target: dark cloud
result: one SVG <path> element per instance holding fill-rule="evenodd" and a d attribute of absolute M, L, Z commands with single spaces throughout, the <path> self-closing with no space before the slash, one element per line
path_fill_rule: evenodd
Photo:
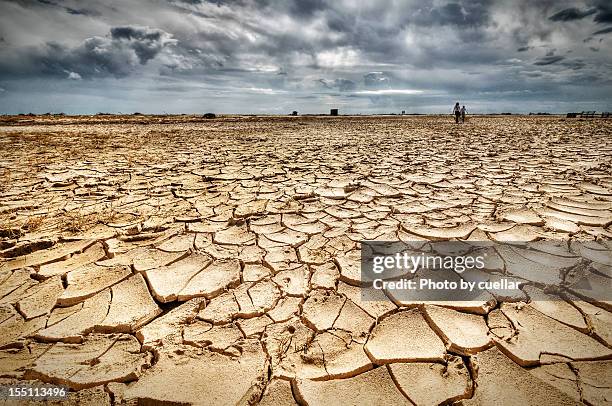
<path fill-rule="evenodd" d="M 356 21 L 356 16 L 347 14 L 331 11 L 326 14 L 327 25 L 333 32 L 350 32 L 354 29 Z"/>
<path fill-rule="evenodd" d="M 312 17 L 315 12 L 326 9 L 326 2 L 323 0 L 294 0 L 290 2 L 290 12 L 294 15 L 302 17 Z"/>
<path fill-rule="evenodd" d="M 172 43 L 171 35 L 159 29 L 153 29 L 146 27 L 141 27 L 123 26 L 121 27 L 114 27 L 110 29 L 111 38 L 111 42 L 119 48 L 126 46 L 134 51 L 138 57 L 141 64 L 144 64 L 155 57 L 168 43 Z"/>
<path fill-rule="evenodd" d="M 596 3 L 597 13 L 595 16 L 594 21 L 598 23 L 612 23 L 612 2 L 609 0 L 597 0 Z"/>
<path fill-rule="evenodd" d="M 612 27 L 610 27 L 600 30 L 597 31 L 592 34 L 593 36 L 597 35 L 601 35 L 611 33 L 612 31 Z"/>
<path fill-rule="evenodd" d="M 467 26 L 477 26 L 486 25 L 489 20 L 489 6 L 491 2 L 486 0 L 465 0 L 456 2 L 449 2 L 440 6 L 429 6 L 424 2 L 418 6 L 413 8 L 413 12 L 409 9 L 405 10 L 407 14 L 406 22 L 421 25 L 444 25 Z"/>
<path fill-rule="evenodd" d="M 64 8 L 69 14 L 76 15 L 91 16 L 95 16 L 99 15 L 99 14 L 86 9 L 80 8 L 82 9 L 76 9 L 68 7 Z"/>
<path fill-rule="evenodd" d="M 560 56 L 546 56 L 534 62 L 534 65 L 542 66 L 554 64 L 563 60 L 566 57 Z"/>
<path fill-rule="evenodd" d="M 578 100 L 590 92 L 607 101 L 605 90 L 612 91 L 607 81 L 612 45 L 604 34 L 609 33 L 609 0 L 583 0 L 575 5 L 569 0 L 513 0 L 376 0 L 359 2 L 323 0 L 135 0 L 128 2 L 80 2 L 76 0 L 0 0 L 0 57 L 0 87 L 7 89 L 0 102 L 0 112 L 18 94 L 26 79 L 44 89 L 58 89 L 67 94 L 86 87 L 92 96 L 102 92 L 118 105 L 126 105 L 125 97 L 134 97 L 129 103 L 154 105 L 153 95 L 158 95 L 160 105 L 167 105 L 170 96 L 175 110 L 185 109 L 186 100 L 201 108 L 235 111 L 269 112 L 316 109 L 335 103 L 366 112 L 384 108 L 418 106 L 425 110 L 442 101 L 445 110 L 448 96 L 489 98 L 491 106 L 509 99 L 535 102 L 572 96 Z M 586 88 L 573 92 L 575 77 L 598 78 Z M 127 85 L 136 88 L 132 93 L 121 93 Z M 93 111 L 108 109 L 91 106 Z"/>
<path fill-rule="evenodd" d="M 69 47 L 63 44 L 55 42 L 48 42 L 39 47 L 25 49 L 11 61 L 0 62 L 0 78 L 3 73 L 42 75 L 69 78 L 87 78 L 113 76 L 118 78 L 127 76 L 139 65 L 144 65 L 160 53 L 164 47 L 176 42 L 171 35 L 162 30 L 145 27 L 124 26 L 111 28 L 109 36 L 88 38 L 76 47 Z M 5 64 L 13 62 L 12 66 Z"/>
<path fill-rule="evenodd" d="M 575 70 L 579 70 L 583 69 L 587 66 L 585 62 L 583 60 L 579 59 L 574 59 L 576 60 L 567 60 L 562 62 L 562 65 L 570 69 Z"/>
<path fill-rule="evenodd" d="M 101 15 L 97 12 L 89 9 L 83 8 L 75 8 L 63 5 L 61 0 L 57 1 L 45 0 L 37 0 L 33 1 L 40 5 L 45 6 L 56 7 L 63 10 L 69 14 L 73 15 L 94 16 L 98 16 Z M 21 0 L 24 4 L 32 3 L 32 0 Z"/>
<path fill-rule="evenodd" d="M 568 8 L 558 12 L 550 17 L 549 16 L 549 20 L 554 21 L 568 21 L 579 20 L 596 13 L 598 9 L 592 8 L 594 9 L 581 10 L 577 8 L 573 7 L 572 8 Z"/>

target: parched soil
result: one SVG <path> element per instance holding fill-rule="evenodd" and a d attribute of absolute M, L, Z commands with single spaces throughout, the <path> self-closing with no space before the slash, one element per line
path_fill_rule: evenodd
<path fill-rule="evenodd" d="M 322 117 L 228 117 L 206 120 L 193 116 L 144 116 L 42 117 L 1 117 L 0 122 L 0 385 L 22 382 L 68 385 L 73 404 L 305 404 L 314 405 L 357 404 L 477 405 L 610 404 L 612 395 L 612 304 L 583 290 L 565 290 L 565 264 L 572 259 L 571 242 L 581 240 L 599 291 L 610 289 L 612 234 L 612 121 L 566 119 L 559 117 L 476 116 L 457 126 L 450 116 Z M 392 296 L 379 301 L 363 301 L 359 285 L 361 240 L 560 241 L 561 250 L 529 251 L 518 264 L 499 253 L 500 273 L 524 283 L 519 297 L 507 298 L 492 290 L 484 303 L 405 301 Z"/>

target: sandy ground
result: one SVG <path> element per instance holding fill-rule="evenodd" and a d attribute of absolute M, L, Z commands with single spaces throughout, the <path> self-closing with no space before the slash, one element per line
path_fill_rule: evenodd
<path fill-rule="evenodd" d="M 277 404 L 406 404 L 431 405 L 447 402 L 482 405 L 612 404 L 612 315 L 610 302 L 582 300 L 568 294 L 549 300 L 559 291 L 542 290 L 547 284 L 537 280 L 525 287 L 523 301 L 503 303 L 495 293 L 484 303 L 421 304 L 396 301 L 362 302 L 358 286 L 360 240 L 586 240 L 589 255 L 599 261 L 598 276 L 609 289 L 612 209 L 612 120 L 568 120 L 558 117 L 471 117 L 465 125 L 456 125 L 447 117 L 231 118 L 204 120 L 194 117 L 96 117 L 82 118 L 60 117 L 4 118 L 0 120 L 0 382 L 37 381 L 69 385 L 73 404 Z M 527 280 L 521 269 L 555 267 L 565 254 L 531 257 L 507 273 Z"/>

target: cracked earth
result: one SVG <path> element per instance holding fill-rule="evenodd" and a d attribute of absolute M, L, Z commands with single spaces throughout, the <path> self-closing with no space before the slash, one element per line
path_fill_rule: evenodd
<path fill-rule="evenodd" d="M 593 260 L 601 289 L 609 289 L 612 273 L 609 252 L 612 247 L 612 122 L 600 120 L 580 121 L 549 117 L 476 117 L 458 127 L 448 117 L 230 118 L 204 121 L 191 116 L 104 118 L 38 117 L 28 122 L 2 121 L 0 134 L 0 383 L 39 382 L 69 385 L 71 404 L 195 404 L 362 404 L 473 405 L 612 404 L 612 305 L 583 291 L 559 289 L 559 268 L 574 256 L 566 248 L 574 241 L 583 241 L 583 255 Z M 540 252 L 509 263 L 500 252 L 503 273 L 525 283 L 521 297 L 508 301 L 495 292 L 483 302 L 421 303 L 390 297 L 383 301 L 362 301 L 359 288 L 360 240 L 412 241 L 425 240 L 562 241 L 558 252 Z"/>

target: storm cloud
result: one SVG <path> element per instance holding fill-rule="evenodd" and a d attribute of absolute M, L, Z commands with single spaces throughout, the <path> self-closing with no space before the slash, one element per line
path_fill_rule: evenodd
<path fill-rule="evenodd" d="M 127 76 L 134 72 L 139 65 L 144 65 L 149 61 L 154 58 L 167 46 L 177 44 L 171 35 L 159 29 L 152 29 L 147 27 L 122 26 L 111 28 L 109 34 L 103 37 L 96 36 L 86 39 L 79 45 L 72 47 L 56 42 L 46 42 L 36 47 L 32 47 L 17 51 L 21 58 L 16 61 L 10 58 L 0 63 L 0 67 L 6 75 L 21 75 L 65 77 L 69 79 L 113 76 L 118 78 Z M 25 64 L 17 67 L 17 62 Z"/>
<path fill-rule="evenodd" d="M 607 24 L 608 23 L 612 23 L 612 4 L 607 0 L 597 0 L 596 5 L 598 11 L 594 19 L 594 22 Z"/>
<path fill-rule="evenodd" d="M 64 110 L 68 112 L 124 111 L 159 112 L 198 112 L 204 110 L 259 113 L 320 112 L 334 106 L 345 112 L 365 113 L 396 111 L 447 112 L 449 101 L 460 100 L 473 106 L 471 111 L 578 110 L 587 109 L 610 109 L 612 54 L 611 36 L 612 8 L 606 0 L 567 1 L 439 0 L 382 0 L 366 2 L 347 0 L 137 0 L 133 1 L 17 0 L 0 2 L 0 88 L 0 112 Z M 576 81 L 589 79 L 579 86 Z"/>
<path fill-rule="evenodd" d="M 593 36 L 606 34 L 611 33 L 612 33 L 612 27 L 610 27 L 600 30 L 597 31 L 592 34 Z"/>
<path fill-rule="evenodd" d="M 552 21 L 566 21 L 579 20 L 594 14 L 598 11 L 596 9 L 582 10 L 577 8 L 573 7 L 571 8 L 565 9 L 553 15 L 549 19 Z"/>
<path fill-rule="evenodd" d="M 563 60 L 564 58 L 565 57 L 561 56 L 548 55 L 538 60 L 533 64 L 535 65 L 544 66 L 553 64 Z"/>

